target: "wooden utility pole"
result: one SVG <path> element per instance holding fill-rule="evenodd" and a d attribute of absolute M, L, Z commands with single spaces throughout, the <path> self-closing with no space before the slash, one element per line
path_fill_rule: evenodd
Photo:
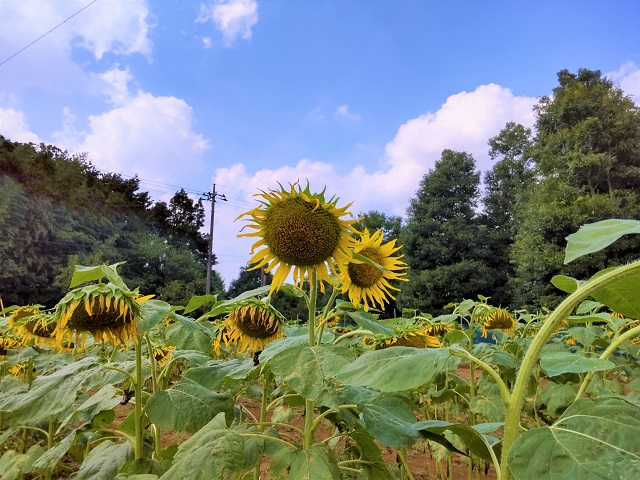
<path fill-rule="evenodd" d="M 215 208 L 216 198 L 219 198 L 224 201 L 227 201 L 225 194 L 216 194 L 216 186 L 214 182 L 212 192 L 207 193 L 207 200 L 211 201 L 211 209 L 209 239 L 209 243 L 207 263 L 206 290 L 206 294 L 211 294 L 211 275 L 213 264 L 213 244 L 214 222 Z"/>

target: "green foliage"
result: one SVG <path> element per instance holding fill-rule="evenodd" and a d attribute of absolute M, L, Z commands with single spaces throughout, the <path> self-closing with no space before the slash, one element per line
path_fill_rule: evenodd
<path fill-rule="evenodd" d="M 409 281 L 398 295 L 398 303 L 403 309 L 407 308 L 435 314 L 442 313 L 444 305 L 490 291 L 495 279 L 488 262 L 489 252 L 486 248 L 486 229 L 482 227 L 476 215 L 475 210 L 479 196 L 479 173 L 475 171 L 475 162 L 469 154 L 445 150 L 433 170 L 423 177 L 416 197 L 411 200 L 408 210 L 408 219 L 402 233 L 401 240 L 406 261 L 409 267 Z"/>

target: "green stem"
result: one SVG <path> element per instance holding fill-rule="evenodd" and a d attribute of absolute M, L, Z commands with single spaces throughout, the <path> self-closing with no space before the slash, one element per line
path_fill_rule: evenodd
<path fill-rule="evenodd" d="M 356 335 L 373 335 L 373 334 L 370 330 L 362 329 L 357 329 L 359 330 L 354 330 L 346 333 L 340 336 L 332 342 L 334 345 L 338 343 L 342 340 Z"/>
<path fill-rule="evenodd" d="M 509 408 L 511 401 L 511 395 L 507 386 L 498 373 L 488 364 L 463 350 L 453 349 L 449 351 L 451 355 L 462 357 L 474 362 L 489 374 L 495 381 L 499 388 L 505 408 Z"/>
<path fill-rule="evenodd" d="M 547 319 L 527 350 L 516 378 L 511 399 L 511 404 L 506 413 L 501 461 L 502 475 L 501 480 L 512 480 L 513 478 L 507 462 L 509 451 L 517 437 L 520 418 L 529 381 L 533 371 L 537 364 L 542 349 L 553 335 L 562 321 L 569 316 L 579 303 L 604 287 L 614 282 L 635 274 L 640 270 L 640 262 L 635 262 L 604 274 L 583 284 L 556 308 Z"/>
<path fill-rule="evenodd" d="M 322 340 L 323 331 L 329 316 L 329 312 L 333 303 L 337 297 L 339 293 L 339 289 L 334 286 L 330 297 L 328 301 L 323 310 L 322 320 L 319 326 L 317 334 L 317 343 L 320 344 Z"/>
<path fill-rule="evenodd" d="M 600 355 L 600 359 L 606 359 L 623 343 L 627 340 L 633 338 L 638 335 L 640 335 L 640 326 L 636 326 L 623 334 L 615 338 L 605 351 Z M 592 379 L 595 372 L 588 372 L 588 373 L 581 385 L 580 389 L 576 396 L 574 401 L 581 398 Z"/>
<path fill-rule="evenodd" d="M 135 390 L 135 397 L 134 430 L 135 442 L 134 446 L 135 456 L 135 460 L 141 459 L 143 455 L 142 419 L 142 336 L 137 336 L 135 343 L 135 353 L 136 369 L 134 386 Z"/>
<path fill-rule="evenodd" d="M 410 480 L 415 480 L 409 468 L 409 466 L 404 453 L 404 449 L 402 448 L 398 450 L 398 455 L 402 463 L 403 467 L 403 468 L 409 479 Z"/>
<path fill-rule="evenodd" d="M 308 305 L 309 314 L 308 318 L 309 338 L 309 345 L 312 347 L 316 345 L 315 330 L 315 321 L 317 294 L 317 270 L 313 267 L 310 281 L 310 285 Z M 309 449 L 313 443 L 313 438 L 314 410 L 315 406 L 313 400 L 305 399 L 305 419 L 304 424 L 303 447 L 305 449 Z"/>
<path fill-rule="evenodd" d="M 272 437 L 264 434 L 252 433 L 243 433 L 239 434 L 241 437 L 250 438 L 260 438 L 260 439 L 273 441 L 281 444 L 295 449 L 296 447 L 292 444 L 282 439 L 276 437 Z"/>
<path fill-rule="evenodd" d="M 55 427 L 56 415 L 51 415 L 49 418 L 48 430 L 47 443 L 47 450 L 51 450 L 55 445 Z M 46 468 L 45 475 L 45 480 L 51 480 L 53 472 L 54 467 Z"/>
<path fill-rule="evenodd" d="M 156 362 L 153 353 L 153 347 L 150 340 L 149 336 L 146 332 L 144 335 L 147 344 L 148 354 L 149 359 L 151 366 L 152 392 L 155 393 L 157 389 L 158 382 L 157 381 Z"/>
<path fill-rule="evenodd" d="M 105 365 L 104 368 L 107 369 L 117 371 L 126 375 L 129 379 L 132 385 L 134 385 L 136 380 L 134 376 L 125 370 L 118 367 L 108 366 L 110 365 Z"/>

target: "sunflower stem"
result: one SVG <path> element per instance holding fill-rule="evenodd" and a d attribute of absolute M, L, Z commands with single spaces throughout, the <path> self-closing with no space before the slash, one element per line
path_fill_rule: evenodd
<path fill-rule="evenodd" d="M 518 436 L 518 430 L 520 423 L 520 418 L 529 381 L 534 369 L 538 363 L 541 351 L 547 343 L 563 320 L 567 318 L 578 304 L 596 292 L 612 283 L 640 272 L 640 262 L 634 262 L 611 271 L 588 281 L 579 287 L 556 308 L 547 319 L 535 337 L 525 354 L 516 378 L 511 397 L 511 405 L 507 408 L 504 427 L 502 456 L 500 462 L 502 476 L 499 480 L 512 480 L 513 476 L 508 466 L 508 457 L 509 451 Z"/>
<path fill-rule="evenodd" d="M 317 272 L 315 266 L 312 269 L 310 283 L 308 307 L 309 313 L 308 319 L 309 337 L 309 344 L 311 348 L 316 345 L 315 330 L 315 321 L 317 294 Z M 314 409 L 315 405 L 313 400 L 305 399 L 305 419 L 304 424 L 303 447 L 305 449 L 309 449 L 313 443 L 314 429 L 313 431 L 314 419 Z"/>
<path fill-rule="evenodd" d="M 135 412 L 134 417 L 135 421 L 134 425 L 135 433 L 135 445 L 134 443 L 135 460 L 141 459 L 143 455 L 142 419 L 142 336 L 138 335 L 135 341 L 135 355 L 136 367 L 134 388 L 135 390 Z"/>
<path fill-rule="evenodd" d="M 148 333 L 145 333 L 144 336 L 147 344 L 148 354 L 149 360 L 151 364 L 152 391 L 154 394 L 157 390 L 158 381 L 157 380 L 157 374 L 156 363 L 153 352 L 153 347 L 150 339 Z"/>
<path fill-rule="evenodd" d="M 317 342 L 319 345 L 322 341 L 322 337 L 324 329 L 328 319 L 328 316 L 332 306 L 340 291 L 339 289 L 333 286 L 332 292 L 330 297 L 328 301 L 323 310 L 322 319 L 319 325 L 317 336 Z"/>

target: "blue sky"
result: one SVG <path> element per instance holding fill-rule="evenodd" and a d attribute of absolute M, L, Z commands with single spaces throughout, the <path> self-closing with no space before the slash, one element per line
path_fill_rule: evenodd
<path fill-rule="evenodd" d="M 481 171 L 491 167 L 486 144 L 509 120 L 533 126 L 533 106 L 541 96 L 552 94 L 558 70 L 599 69 L 640 103 L 640 2 L 633 0 L 478 1 L 380 0 L 212 0 L 200 1 L 94 0 L 0 0 L 0 83 L 0 134 L 14 141 L 53 144 L 72 153 L 85 151 L 96 168 L 142 179 L 140 188 L 165 201 L 181 186 L 193 194 L 210 191 L 213 182 L 228 201 L 216 203 L 214 249 L 220 262 L 216 267 L 228 285 L 248 259 L 251 241 L 236 238 L 244 223 L 233 219 L 256 204 L 252 194 L 298 180 L 311 182 L 311 189 L 340 197 L 339 206 L 353 201 L 353 213 L 375 210 L 402 216 L 421 179 L 446 148 L 472 153 Z"/>

